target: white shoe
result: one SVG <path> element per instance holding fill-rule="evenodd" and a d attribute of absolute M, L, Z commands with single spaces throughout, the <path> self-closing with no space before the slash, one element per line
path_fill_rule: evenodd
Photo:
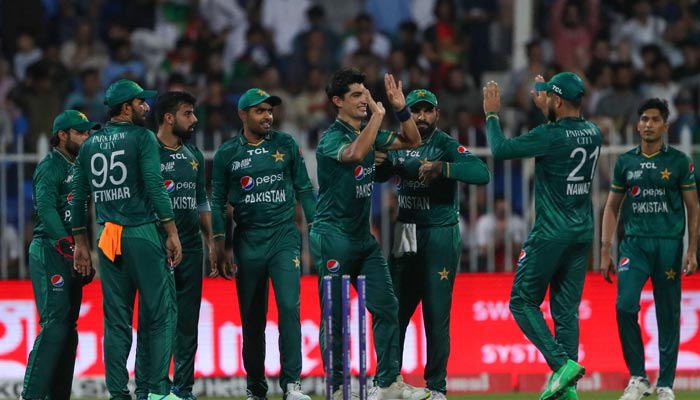
<path fill-rule="evenodd" d="M 429 400 L 447 400 L 445 393 L 435 390 L 430 390 L 430 396 Z"/>
<path fill-rule="evenodd" d="M 641 377 L 636 376 L 632 376 L 622 396 L 619 400 L 640 400 L 642 397 L 649 396 L 652 392 L 651 384 L 649 383 L 648 379 Z"/>
<path fill-rule="evenodd" d="M 390 400 L 388 399 L 399 400 L 405 399 L 412 400 L 423 400 L 427 399 L 431 396 L 431 392 L 424 388 L 417 388 L 405 383 L 401 375 L 396 377 L 396 381 L 386 388 L 375 386 L 370 389 L 368 396 L 368 400 Z"/>
<path fill-rule="evenodd" d="M 309 396 L 303 393 L 301 385 L 299 382 L 295 382 L 287 384 L 286 393 L 283 398 L 283 400 L 311 400 Z"/>
<path fill-rule="evenodd" d="M 338 389 L 333 393 L 333 400 L 343 400 L 343 391 L 342 387 Z M 351 400 L 355 400 L 359 399 L 359 393 L 350 391 L 350 394 L 349 399 Z"/>
<path fill-rule="evenodd" d="M 657 399 L 660 400 L 674 400 L 675 398 L 674 393 L 670 387 L 657 387 Z"/>

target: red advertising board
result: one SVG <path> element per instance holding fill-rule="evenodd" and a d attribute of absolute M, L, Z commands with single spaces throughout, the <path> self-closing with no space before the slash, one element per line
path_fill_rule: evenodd
<path fill-rule="evenodd" d="M 460 274 L 455 283 L 451 325 L 452 345 L 448 369 L 451 391 L 495 391 L 531 387 L 536 391 L 549 369 L 540 354 L 521 333 L 510 314 L 508 304 L 512 274 Z M 241 331 L 234 283 L 218 279 L 205 279 L 199 327 L 199 347 L 196 362 L 196 374 L 201 377 L 244 376 L 241 356 Z M 579 312 L 581 324 L 580 362 L 585 365 L 593 383 L 601 373 L 600 382 L 612 379 L 622 385 L 627 375 L 619 344 L 615 314 L 615 286 L 607 284 L 598 274 L 590 274 L 587 279 Z M 2 281 L 0 285 L 0 370 L 4 379 L 22 380 L 27 357 L 39 328 L 30 281 Z M 75 370 L 76 377 L 98 377 L 104 374 L 101 288 L 98 280 L 84 288 L 83 302 L 78 325 L 80 339 Z M 684 278 L 683 289 L 680 350 L 678 365 L 679 375 L 688 374 L 697 376 L 700 371 L 700 277 Z M 301 299 L 303 376 L 323 376 L 319 344 L 319 304 L 316 277 L 303 277 Z M 420 383 L 426 358 L 426 347 L 419 308 L 407 332 L 402 372 L 412 381 Z M 645 344 L 647 369 L 652 372 L 658 369 L 657 332 L 655 310 L 651 288 L 647 286 L 642 294 L 640 319 Z M 266 370 L 269 376 L 279 375 L 280 365 L 277 343 L 277 310 L 271 293 L 267 330 Z M 368 361 L 370 375 L 376 364 L 370 330 Z M 353 370 L 357 372 L 358 360 L 357 341 L 353 340 L 351 355 Z M 547 301 L 542 306 L 547 320 L 551 324 Z M 353 313 L 353 337 L 357 336 L 357 319 Z M 133 348 L 127 365 L 133 374 Z"/>

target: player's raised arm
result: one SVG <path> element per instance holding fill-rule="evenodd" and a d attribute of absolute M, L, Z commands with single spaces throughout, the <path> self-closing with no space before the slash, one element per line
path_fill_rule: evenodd
<path fill-rule="evenodd" d="M 406 104 L 406 99 L 403 93 L 402 83 L 399 79 L 398 84 L 392 74 L 385 74 L 384 79 L 387 96 L 394 111 L 401 124 L 400 130 L 395 139 L 387 149 L 395 149 L 414 148 L 420 145 L 421 141 L 421 137 L 417 127 Z"/>

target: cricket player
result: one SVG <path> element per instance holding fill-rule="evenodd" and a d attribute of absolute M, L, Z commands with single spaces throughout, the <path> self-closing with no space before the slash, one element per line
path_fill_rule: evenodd
<path fill-rule="evenodd" d="M 146 313 L 146 318 L 140 318 L 149 337 L 148 381 L 149 399 L 168 400 L 180 399 L 170 393 L 171 385 L 168 377 L 175 320 L 177 316 L 174 279 L 169 264 L 177 266 L 182 258 L 181 247 L 169 197 L 163 184 L 158 146 L 155 134 L 142 126 L 150 108 L 144 100 L 155 96 L 155 91 L 146 91 L 133 81 L 123 79 L 114 83 L 106 90 L 105 103 L 108 107 L 109 122 L 85 141 L 76 161 L 73 183 L 72 227 L 75 238 L 75 269 L 85 276 L 90 266 L 90 247 L 86 233 L 88 196 L 92 198 L 95 204 L 98 233 L 98 252 L 103 292 L 104 334 L 106 385 L 112 399 L 131 399 L 126 364 L 132 341 L 132 323 L 135 294 L 138 289 L 142 307 L 138 314 Z M 168 234 L 164 244 L 158 225 Z"/>
<path fill-rule="evenodd" d="M 664 143 L 663 137 L 668 131 L 669 108 L 665 100 L 653 98 L 644 101 L 639 107 L 637 129 L 641 137 L 641 145 L 621 155 L 616 162 L 609 195 L 603 215 L 601 257 L 601 270 L 604 278 L 612 284 L 611 275 L 616 273 L 611 256 L 611 246 L 623 202 L 624 237 L 620 244 L 619 253 L 616 309 L 619 335 L 623 353 L 631 378 L 620 400 L 637 400 L 653 392 L 645 370 L 644 346 L 638 321 L 641 291 L 646 282 L 651 278 L 659 336 L 660 369 L 656 386 L 657 399 L 674 400 L 672 388 L 675 376 L 680 338 L 681 275 L 692 275 L 697 268 L 696 252 L 698 221 L 698 203 L 693 164 L 687 155 Z M 686 226 L 685 211 L 687 211 L 688 247 L 683 258 L 683 238 Z"/>
<path fill-rule="evenodd" d="M 159 126 L 157 134 L 160 153 L 160 168 L 163 175 L 165 188 L 170 197 L 182 250 L 182 261 L 174 271 L 177 305 L 178 312 L 173 352 L 174 360 L 174 373 L 172 393 L 184 399 L 197 400 L 192 391 L 194 380 L 194 365 L 197 346 L 199 313 L 201 304 L 203 268 L 203 240 L 207 242 L 210 249 L 210 259 L 213 259 L 213 243 L 211 227 L 211 215 L 205 182 L 204 156 L 198 148 L 188 142 L 194 131 L 197 120 L 194 114 L 196 98 L 187 92 L 171 91 L 158 96 L 154 107 L 156 120 Z M 141 329 L 142 322 L 148 322 L 140 320 L 137 346 L 135 379 L 137 399 L 146 399 L 148 394 L 147 381 L 148 373 L 146 361 L 149 357 L 147 332 Z"/>
<path fill-rule="evenodd" d="M 82 286 L 92 280 L 94 272 L 91 268 L 85 280 L 73 275 L 73 239 L 71 233 L 71 206 L 73 199 L 71 188 L 74 163 L 81 145 L 87 138 L 91 130 L 101 127 L 98 123 L 88 121 L 85 115 L 75 110 L 68 110 L 61 113 L 54 119 L 51 143 L 53 150 L 38 164 L 33 177 L 34 227 L 33 238 L 29 250 L 29 268 L 41 329 L 30 352 L 24 379 L 22 398 L 28 400 L 49 398 L 58 400 L 70 398 L 78 339 L 77 324 L 82 298 Z"/>
<path fill-rule="evenodd" d="M 236 280 L 243 339 L 242 357 L 247 374 L 247 393 L 250 400 L 266 400 L 268 385 L 264 375 L 265 347 L 265 333 L 269 286 L 271 279 L 278 309 L 279 345 L 281 367 L 280 380 L 284 400 L 309 400 L 302 390 L 299 380 L 302 367 L 300 311 L 301 239 L 294 217 L 297 198 L 301 205 L 307 221 L 313 223 L 315 211 L 315 196 L 299 146 L 290 135 L 272 129 L 273 107 L 281 104 L 281 99 L 257 88 L 251 88 L 242 95 L 238 103 L 238 114 L 244 124 L 241 133 L 222 144 L 215 153 L 212 176 L 212 219 L 219 274 L 228 280 L 233 269 Z M 233 206 L 233 219 L 236 224 L 233 236 L 233 268 L 224 248 L 226 209 L 227 202 Z"/>
<path fill-rule="evenodd" d="M 600 152 L 602 135 L 598 127 L 581 117 L 581 104 L 584 94 L 584 84 L 576 74 L 569 72 L 555 74 L 548 83 L 539 74 L 535 79 L 535 89 L 531 92 L 535 104 L 545 115 L 549 121 L 520 136 L 508 139 L 504 137 L 497 114 L 500 108 L 499 87 L 492 80 L 483 88 L 488 142 L 495 159 L 511 159 L 535 157 L 535 201 L 536 219 L 528 239 L 524 244 L 519 257 L 510 299 L 510 309 L 515 320 L 525 335 L 541 352 L 553 372 L 540 400 L 563 398 L 576 399 L 575 383 L 585 374 L 585 368 L 578 363 L 579 328 L 578 313 L 593 236 L 593 214 L 591 198 L 591 186 Z M 550 332 L 540 307 L 549 288 L 550 305 L 555 335 Z"/>
<path fill-rule="evenodd" d="M 434 93 L 424 89 L 416 89 L 407 95 L 406 104 L 421 135 L 422 144 L 415 149 L 389 151 L 387 160 L 377 167 L 377 181 L 383 181 L 395 174 L 399 209 L 390 264 L 394 289 L 399 302 L 400 350 L 402 350 L 408 323 L 421 301 L 427 342 L 427 358 L 424 375 L 432 399 L 445 400 L 447 390 L 447 366 L 450 350 L 450 315 L 453 285 L 461 253 L 461 238 L 458 222 L 459 215 L 458 182 L 483 185 L 490 181 L 490 173 L 485 163 L 462 146 L 448 134 L 436 127 L 439 117 L 438 101 Z"/>
<path fill-rule="evenodd" d="M 333 299 L 341 299 L 341 275 L 350 275 L 354 285 L 358 275 L 366 275 L 366 304 L 372 316 L 377 363 L 375 385 L 368 395 L 373 399 L 426 399 L 430 394 L 425 388 L 415 388 L 403 382 L 400 370 L 398 303 L 393 289 L 388 265 L 375 238 L 371 235 L 369 223 L 370 200 L 375 174 L 375 150 L 389 150 L 417 147 L 420 143 L 420 135 L 407 107 L 401 82 L 397 83 L 392 75 L 386 74 L 384 78 L 387 96 L 401 123 L 401 132 L 396 132 L 379 129 L 386 111 L 381 102 L 375 102 L 364 83 L 365 74 L 353 69 L 342 69 L 334 73 L 326 89 L 327 96 L 337 111 L 337 118 L 322 135 L 316 154 L 318 166 L 319 194 L 317 213 L 310 235 L 310 247 L 318 273 L 319 296 L 322 304 L 326 300 L 322 289 L 324 276 L 333 276 Z M 332 335 L 333 339 L 332 382 L 335 400 L 343 399 L 342 384 L 343 377 L 342 358 L 341 301 L 333 301 Z M 325 325 L 322 320 L 320 338 L 324 337 Z M 322 351 L 326 351 L 324 341 L 320 339 Z M 369 111 L 371 116 L 365 125 Z"/>

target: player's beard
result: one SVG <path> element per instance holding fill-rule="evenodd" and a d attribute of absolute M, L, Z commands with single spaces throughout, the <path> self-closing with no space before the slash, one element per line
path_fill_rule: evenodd
<path fill-rule="evenodd" d="M 557 118 L 556 117 L 556 111 L 553 104 L 552 106 L 551 103 L 548 108 L 547 118 L 549 122 L 555 122 Z"/>
<path fill-rule="evenodd" d="M 176 123 L 173 127 L 173 134 L 179 138 L 180 138 L 181 142 L 183 143 L 187 143 L 190 139 L 192 136 L 194 132 L 194 124 L 187 128 L 184 128 L 180 126 Z"/>
<path fill-rule="evenodd" d="M 73 157 L 77 157 L 80 148 L 80 144 L 77 143 L 72 140 L 70 135 L 69 133 L 65 146 L 66 151 Z"/>
<path fill-rule="evenodd" d="M 132 123 L 137 126 L 145 126 L 146 118 L 146 114 L 140 115 L 136 113 L 133 113 L 132 116 Z"/>
<path fill-rule="evenodd" d="M 434 132 L 436 128 L 436 122 L 434 122 L 426 126 L 426 125 L 421 124 L 417 126 L 420 134 L 422 138 L 424 138 L 428 136 Z"/>

